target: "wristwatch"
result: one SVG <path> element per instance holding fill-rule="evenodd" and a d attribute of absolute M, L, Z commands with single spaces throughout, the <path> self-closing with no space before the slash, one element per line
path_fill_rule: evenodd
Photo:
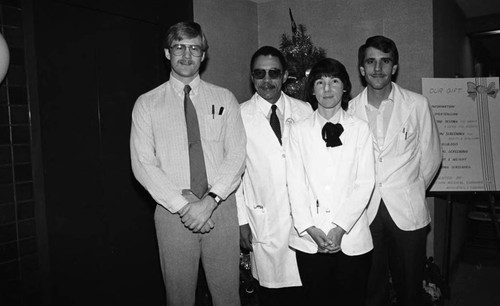
<path fill-rule="evenodd" d="M 216 194 L 212 192 L 210 192 L 209 191 L 208 196 L 212 197 L 215 201 L 218 206 L 222 201 L 222 199 Z"/>

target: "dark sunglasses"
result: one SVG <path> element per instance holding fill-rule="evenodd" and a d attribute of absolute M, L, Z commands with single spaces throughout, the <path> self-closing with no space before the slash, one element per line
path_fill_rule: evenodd
<path fill-rule="evenodd" d="M 267 70 L 261 69 L 254 69 L 252 72 L 252 76 L 256 79 L 264 79 L 266 75 L 266 71 L 267 72 L 270 78 L 273 79 L 277 79 L 281 77 L 282 73 L 283 72 L 279 69 L 272 69 L 265 71 Z"/>

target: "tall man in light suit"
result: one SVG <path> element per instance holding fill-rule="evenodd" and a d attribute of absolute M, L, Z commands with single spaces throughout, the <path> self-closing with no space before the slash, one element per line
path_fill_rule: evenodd
<path fill-rule="evenodd" d="M 375 36 L 367 39 L 365 44 L 359 48 L 358 56 L 360 73 L 368 85 L 359 95 L 350 101 L 349 112 L 369 122 L 374 144 L 376 179 L 375 190 L 368 207 L 368 216 L 374 244 L 373 260 L 368 287 L 367 305 L 388 305 L 388 285 L 389 273 L 392 278 L 399 305 L 421 305 L 423 272 L 426 250 L 426 239 L 430 217 L 425 194 L 439 168 L 442 159 L 439 135 L 428 100 L 422 95 L 403 89 L 391 80 L 398 70 L 398 51 L 394 42 L 390 39 L 383 36 Z"/>
<path fill-rule="evenodd" d="M 259 295 L 260 305 L 301 305 L 299 300 L 301 283 L 296 261 L 295 252 L 288 247 L 288 239 L 292 224 L 286 179 L 285 162 L 286 154 L 285 145 L 288 141 L 290 126 L 312 113 L 312 108 L 308 103 L 289 97 L 281 89 L 288 76 L 287 67 L 284 57 L 278 49 L 266 45 L 255 52 L 251 60 L 251 79 L 256 90 L 252 98 L 241 105 L 241 113 L 247 136 L 247 147 L 246 168 L 241 185 L 237 192 L 237 200 L 240 229 L 241 248 L 253 251 L 251 257 L 252 274 L 260 282 Z M 276 123 L 273 130 L 273 115 Z"/>

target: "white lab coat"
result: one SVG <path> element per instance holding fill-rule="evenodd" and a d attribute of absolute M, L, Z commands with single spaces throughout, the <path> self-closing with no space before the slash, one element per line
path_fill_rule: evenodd
<path fill-rule="evenodd" d="M 368 208 L 368 215 L 370 223 L 374 220 L 382 198 L 391 217 L 399 228 L 406 231 L 419 229 L 427 225 L 430 221 L 430 216 L 425 197 L 425 193 L 441 165 L 442 155 L 439 134 L 428 100 L 422 95 L 404 89 L 392 82 L 394 102 L 394 107 L 387 130 L 383 146 L 379 146 L 375 136 L 373 140 L 376 168 L 376 187 Z M 348 112 L 364 120 L 368 120 L 366 112 L 367 98 L 367 88 L 349 102 Z"/>
<path fill-rule="evenodd" d="M 346 231 L 341 242 L 341 251 L 347 255 L 362 255 L 373 249 L 373 245 L 366 210 L 374 185 L 374 166 L 372 142 L 371 136 L 367 122 L 347 114 L 344 110 L 341 110 L 339 122 L 343 126 L 344 130 L 340 138 L 342 145 L 335 147 L 327 147 L 321 135 L 324 123 L 317 111 L 291 129 L 290 138 L 288 143 L 287 178 L 294 225 L 295 229 L 290 233 L 290 246 L 300 251 L 313 254 L 317 252 L 318 248 L 311 236 L 307 233 L 306 229 L 312 226 L 316 226 L 326 234 L 335 226 L 339 226 Z"/>
<path fill-rule="evenodd" d="M 286 184 L 286 165 L 285 161 L 286 153 L 285 146 L 288 141 L 289 130 L 291 126 L 313 112 L 310 104 L 290 97 L 283 93 L 281 97 L 284 101 L 284 126 L 282 132 L 282 146 L 275 135 L 266 116 L 257 103 L 267 102 L 256 93 L 250 100 L 241 104 L 241 113 L 247 137 L 247 146 L 246 169 L 240 186 L 236 194 L 239 221 L 240 225 L 249 224 L 253 235 L 252 240 L 253 251 L 251 258 L 252 273 L 262 286 L 269 288 L 277 288 L 297 286 L 301 285 L 296 261 L 295 252 L 288 247 L 288 237 L 292 225 L 289 202 Z"/>

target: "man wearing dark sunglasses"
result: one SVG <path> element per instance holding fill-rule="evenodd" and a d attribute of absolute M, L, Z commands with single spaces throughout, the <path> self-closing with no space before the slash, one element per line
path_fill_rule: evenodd
<path fill-rule="evenodd" d="M 208 47 L 207 41 L 199 24 L 192 22 L 181 22 L 170 27 L 165 38 L 164 53 L 171 66 L 170 79 L 158 87 L 140 96 L 134 104 L 130 142 L 132 168 L 134 175 L 157 202 L 154 216 L 162 271 L 166 289 L 167 305 L 195 305 L 196 288 L 198 277 L 198 267 L 201 260 L 214 305 L 240 305 L 239 290 L 239 232 L 234 192 L 238 185 L 244 169 L 246 136 L 241 118 L 239 105 L 235 97 L 229 90 L 203 81 L 199 75 L 200 64 L 204 61 Z"/>
<path fill-rule="evenodd" d="M 240 227 L 240 245 L 243 250 L 252 251 L 252 273 L 259 283 L 259 305 L 304 305 L 300 300 L 301 284 L 294 251 L 288 247 L 288 239 L 292 224 L 286 181 L 285 164 L 286 153 L 284 148 L 288 140 L 289 129 L 291 125 L 312 113 L 312 107 L 307 103 L 288 96 L 281 89 L 288 76 L 287 66 L 283 54 L 277 49 L 270 46 L 263 46 L 255 52 L 251 60 L 251 80 L 256 91 L 252 98 L 241 105 L 241 111 L 247 137 L 247 145 L 246 168 L 242 182 L 236 194 Z"/>

